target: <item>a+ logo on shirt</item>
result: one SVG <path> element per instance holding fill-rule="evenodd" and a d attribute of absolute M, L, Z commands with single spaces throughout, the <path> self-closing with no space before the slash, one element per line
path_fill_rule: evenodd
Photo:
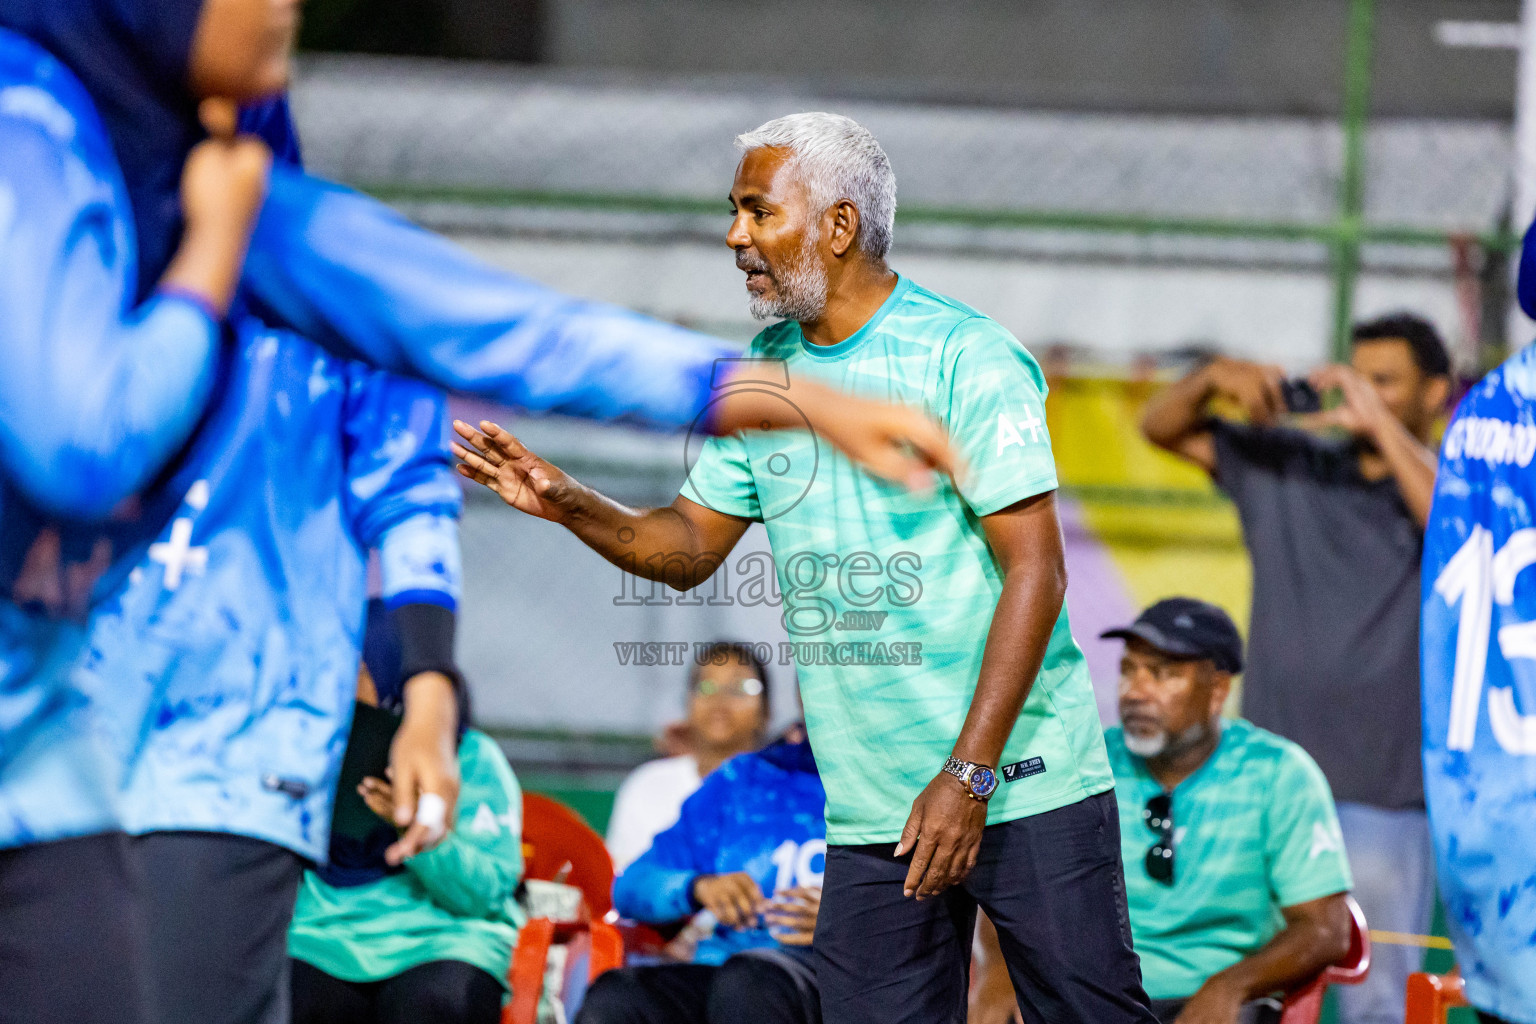
<path fill-rule="evenodd" d="M 1030 443 L 1039 443 L 1045 425 L 1033 409 L 1027 408 L 1025 417 L 1016 421 L 1001 413 L 997 417 L 997 454 L 1001 456 L 1006 448 L 1013 445 L 1024 447 Z M 1029 438 L 1027 443 L 1022 432 L 1028 432 Z"/>
<path fill-rule="evenodd" d="M 481 802 L 469 826 L 470 830 L 478 834 L 498 835 L 503 828 L 514 830 L 519 826 L 518 814 L 510 810 L 500 815 L 496 814 L 488 804 Z"/>
<path fill-rule="evenodd" d="M 190 487 L 185 499 L 185 505 L 192 510 L 192 514 L 174 519 L 168 540 L 150 545 L 148 557 L 164 566 L 163 586 L 167 590 L 176 591 L 187 573 L 203 573 L 207 566 L 208 548 L 192 546 L 193 517 L 207 507 L 211 495 L 207 480 L 199 480 Z M 139 571 L 135 570 L 132 578 L 136 582 Z"/>

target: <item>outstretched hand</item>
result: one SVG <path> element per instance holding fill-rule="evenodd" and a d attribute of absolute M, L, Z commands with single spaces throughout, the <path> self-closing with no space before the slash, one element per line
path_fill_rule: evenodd
<path fill-rule="evenodd" d="M 850 395 L 804 377 L 794 377 L 769 387 L 752 387 L 754 371 L 746 369 L 728 381 L 714 408 L 714 428 L 725 435 L 741 430 L 810 429 L 871 473 L 916 491 L 924 491 L 932 487 L 936 473 L 958 480 L 964 469 L 944 430 L 933 419 L 918 410 Z"/>
<path fill-rule="evenodd" d="M 958 481 L 963 472 L 961 462 L 944 431 L 930 418 L 914 409 L 840 396 L 839 400 L 816 412 L 811 421 L 814 429 L 871 473 L 916 491 L 931 490 L 936 473 Z"/>
<path fill-rule="evenodd" d="M 463 442 L 451 442 L 451 451 L 462 461 L 455 467 L 460 474 L 489 488 L 511 506 L 531 515 L 557 523 L 563 522 L 574 506 L 572 500 L 580 485 L 558 468 L 531 452 L 513 435 L 495 423 L 482 421 L 478 430 L 456 419 L 452 426 Z"/>

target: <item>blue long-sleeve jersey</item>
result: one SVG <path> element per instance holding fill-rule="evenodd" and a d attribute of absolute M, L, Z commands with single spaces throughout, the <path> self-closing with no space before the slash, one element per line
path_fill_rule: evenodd
<path fill-rule="evenodd" d="M 686 918 L 700 909 L 692 900 L 692 883 L 702 875 L 744 872 L 752 876 L 766 896 L 794 887 L 820 887 L 825 868 L 825 793 L 808 744 L 781 741 L 757 752 L 740 755 L 721 766 L 684 802 L 678 822 L 656 837 L 650 850 L 634 861 L 614 883 L 614 905 L 621 915 L 646 923 L 663 924 Z M 718 924 L 713 933 L 698 944 L 695 962 L 716 964 L 743 950 L 777 944 L 768 929 L 735 930 Z"/>
<path fill-rule="evenodd" d="M 317 861 L 325 858 L 332 801 L 354 700 L 366 597 L 368 552 L 379 549 L 386 597 L 455 605 L 459 583 L 458 517 L 462 495 L 445 446 L 445 402 L 440 391 L 335 357 L 293 335 L 272 331 L 248 319 L 243 324 L 230 382 L 185 462 L 188 485 L 179 511 L 131 574 L 128 588 L 97 608 L 90 621 L 90 650 L 78 673 L 79 688 L 105 712 L 96 718 L 125 768 L 122 822 L 129 832 L 186 829 L 233 832 L 279 843 Z"/>
<path fill-rule="evenodd" d="M 0 29 L 0 847 L 113 828 L 117 816 L 87 702 L 64 677 L 85 643 L 79 624 L 92 605 L 119 592 L 152 543 L 170 543 L 164 531 L 198 477 L 181 459 L 230 360 L 215 322 L 193 300 L 160 293 L 137 305 L 135 241 L 121 174 L 90 98 L 68 70 L 25 38 Z M 252 245 L 244 294 L 272 325 L 293 330 L 343 355 L 535 412 L 554 411 L 678 428 L 691 424 L 711 399 L 712 366 L 730 345 L 601 305 L 573 300 L 532 282 L 495 271 L 366 198 L 287 169 L 278 169 Z M 243 317 L 233 316 L 230 332 L 247 338 Z"/>

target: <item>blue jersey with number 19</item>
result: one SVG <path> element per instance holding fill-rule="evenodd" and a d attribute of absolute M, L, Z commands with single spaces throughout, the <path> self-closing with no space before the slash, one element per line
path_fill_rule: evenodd
<path fill-rule="evenodd" d="M 1422 654 L 1425 783 L 1437 854 L 1440 887 L 1469 1000 L 1480 1009 L 1519 1024 L 1536 1024 L 1536 739 L 1536 465 L 1536 349 L 1527 348 L 1475 385 L 1455 415 L 1444 440 L 1424 552 Z"/>

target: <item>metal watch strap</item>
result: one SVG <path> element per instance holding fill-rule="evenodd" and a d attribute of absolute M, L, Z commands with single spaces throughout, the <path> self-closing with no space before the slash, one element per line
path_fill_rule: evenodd
<path fill-rule="evenodd" d="M 971 777 L 978 770 L 988 766 L 966 761 L 950 756 L 946 760 L 942 770 L 958 779 L 962 784 L 968 797 L 979 802 L 986 803 L 990 798 L 990 793 L 986 796 L 980 796 L 973 789 L 971 783 Z"/>
<path fill-rule="evenodd" d="M 943 771 L 952 775 L 963 783 L 967 782 L 970 773 L 976 766 L 969 762 L 950 756 L 946 760 L 943 766 Z"/>

